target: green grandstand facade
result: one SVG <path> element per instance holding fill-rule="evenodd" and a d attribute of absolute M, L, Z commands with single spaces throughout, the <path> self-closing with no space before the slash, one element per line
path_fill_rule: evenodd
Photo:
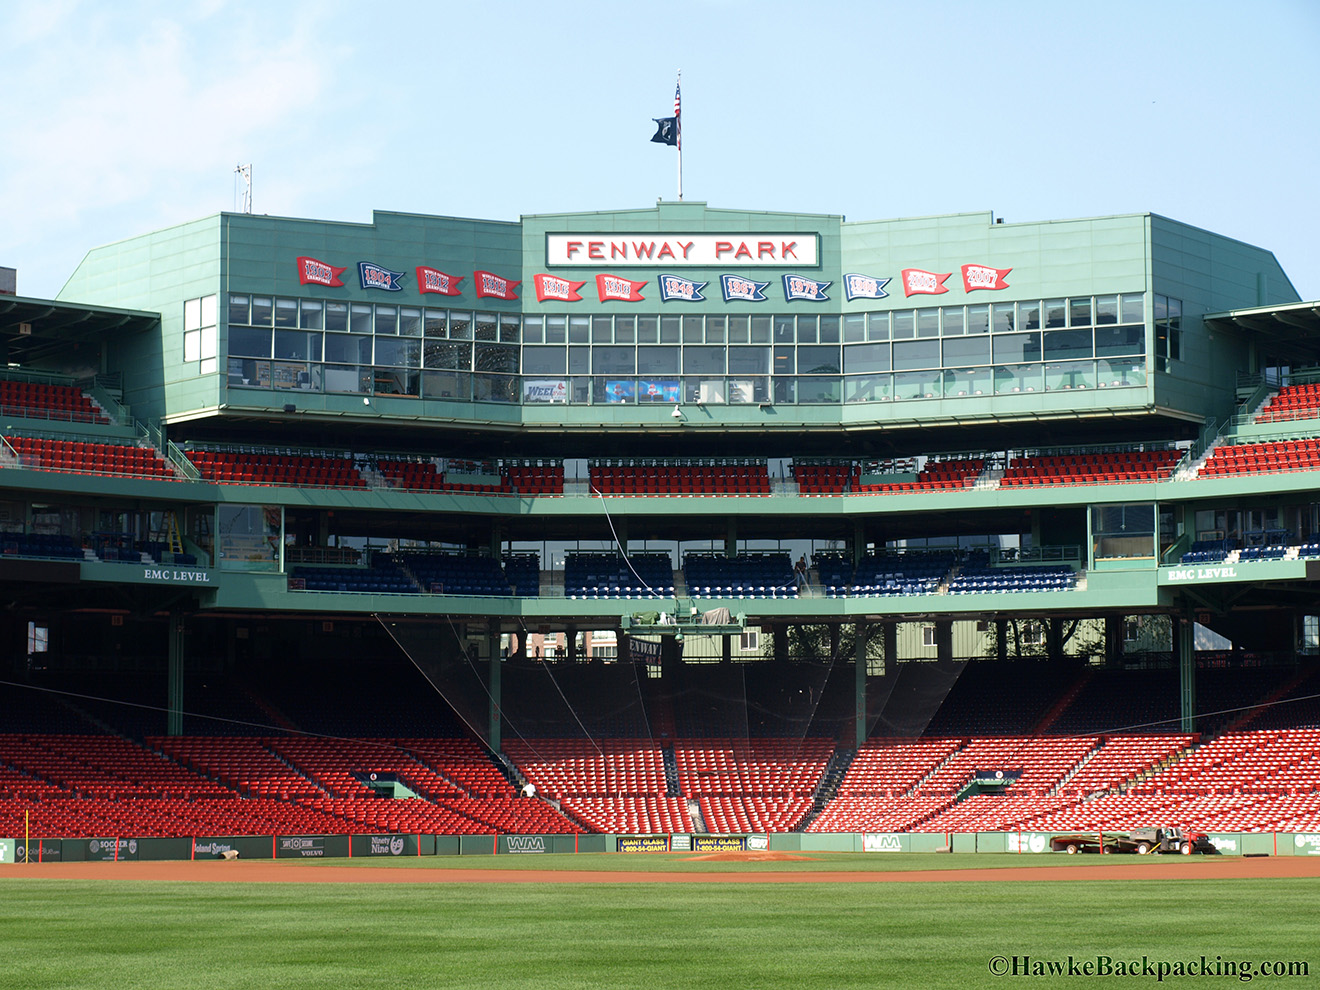
<path fill-rule="evenodd" d="M 1038 223 L 998 223 L 989 213 L 851 223 L 841 217 L 716 210 L 699 203 L 662 203 L 646 210 L 524 217 L 519 224 L 377 212 L 369 225 L 223 214 L 92 250 L 62 290 L 61 299 L 160 312 L 161 334 L 127 343 L 106 360 L 123 373 L 126 401 L 165 422 L 279 412 L 292 401 L 301 419 L 398 416 L 424 427 L 464 422 L 495 431 L 634 430 L 667 427 L 673 401 L 720 410 L 686 417 L 686 430 L 762 434 L 768 429 L 905 430 L 1063 416 L 1157 416 L 1195 422 L 1231 408 L 1236 373 L 1261 358 L 1241 336 L 1203 332 L 1204 314 L 1298 301 L 1288 279 L 1268 252 L 1150 214 Z M 188 303 L 209 299 L 206 310 L 186 329 Z"/>
<path fill-rule="evenodd" d="M 656 641 L 663 659 L 748 660 L 739 638 L 759 631 L 755 659 L 785 657 L 791 629 L 822 628 L 833 652 L 846 628 L 860 708 L 867 679 L 900 661 L 995 656 L 1019 648 L 1005 624 L 1031 620 L 1041 652 L 1057 651 L 1079 621 L 1094 631 L 1091 660 L 1114 663 L 1143 638 L 1123 633 L 1131 616 L 1171 621 L 1164 643 L 1184 670 L 1184 716 L 1191 718 L 1196 624 L 1242 649 L 1296 656 L 1311 646 L 1320 519 L 1316 469 L 1207 472 L 1219 448 L 1305 441 L 1316 423 L 1257 415 L 1282 390 L 1308 382 L 1316 317 L 1268 251 L 1151 214 L 1026 223 L 1006 223 L 987 213 L 855 222 L 836 216 L 713 209 L 702 203 L 662 202 L 650 209 L 528 216 L 509 222 L 379 212 L 362 224 L 224 213 L 90 250 L 55 300 L 0 299 L 0 319 L 12 382 L 77 388 L 105 415 L 67 419 L 5 406 L 4 492 L 13 637 L 61 602 L 79 628 L 99 627 L 92 614 L 170 617 L 163 649 L 174 671 L 263 615 L 284 623 L 368 622 L 404 614 L 452 631 L 447 649 L 483 657 L 497 686 L 500 656 L 524 656 L 543 639 L 590 630 L 614 631 L 623 657 L 631 639 Z M 81 469 L 52 460 L 55 441 L 149 450 L 161 471 Z M 669 585 L 592 572 L 590 554 L 668 561 Z M 693 567 L 718 572 L 721 560 L 773 567 L 809 555 L 809 574 L 696 581 Z M 459 559 L 483 561 L 496 583 L 459 588 L 447 568 Z M 80 552 L 52 563 L 18 535 L 67 539 Z M 319 475 L 265 474 L 251 466 L 317 460 Z M 213 630 L 189 648 L 179 628 Z M 510 578 L 514 564 L 531 569 L 532 585 Z M 116 643 L 122 623 L 94 634 Z"/>

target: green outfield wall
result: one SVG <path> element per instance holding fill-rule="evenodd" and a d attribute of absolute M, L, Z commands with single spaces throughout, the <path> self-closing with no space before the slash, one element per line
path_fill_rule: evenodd
<path fill-rule="evenodd" d="M 121 837 L 65 838 L 0 838 L 0 864 L 24 862 L 30 845 L 32 861 L 50 862 L 121 861 L 170 861 L 219 859 L 231 852 L 244 859 L 416 858 L 426 856 L 469 856 L 666 851 L 698 853 L 766 848 L 775 852 L 962 853 L 1040 855 L 1051 853 L 1051 832 L 882 833 L 648 834 L 443 835 L 392 834 L 267 836 L 214 836 L 191 838 L 137 838 Z M 1320 856 L 1320 833 L 1273 833 L 1214 832 L 1208 835 L 1217 855 L 1274 856 Z"/>

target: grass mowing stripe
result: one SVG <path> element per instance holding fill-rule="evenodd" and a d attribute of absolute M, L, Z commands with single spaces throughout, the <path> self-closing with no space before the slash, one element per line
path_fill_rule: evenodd
<path fill-rule="evenodd" d="M 381 988 L 449 986 L 471 988 L 756 988 L 971 987 L 993 984 L 986 962 L 997 953 L 1047 959 L 1144 954 L 1154 959 L 1306 959 L 1320 976 L 1320 951 L 1314 950 L 1313 919 L 1320 915 L 1320 891 L 1311 880 L 1075 882 L 736 886 L 645 884 L 414 885 L 194 884 L 16 880 L 4 882 L 0 922 L 5 954 L 0 986 L 38 990 L 79 987 L 149 988 Z M 1083 979 L 1068 979 L 1068 987 L 1114 984 Z"/>
<path fill-rule="evenodd" d="M 1125 863 L 1135 865 L 1156 863 L 1190 869 L 1210 863 L 1235 861 L 1238 857 L 1128 856 L 970 853 L 962 854 L 801 852 L 802 860 L 706 859 L 695 853 L 648 853 L 522 854 L 404 857 L 364 857 L 328 860 L 282 860 L 280 864 L 310 869 L 329 864 L 359 868 L 383 868 L 460 870 L 653 872 L 658 873 L 772 873 L 1023 869 L 1067 866 L 1096 868 Z"/>

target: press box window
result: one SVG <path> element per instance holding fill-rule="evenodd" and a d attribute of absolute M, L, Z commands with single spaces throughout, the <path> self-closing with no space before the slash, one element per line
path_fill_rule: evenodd
<path fill-rule="evenodd" d="M 1157 294 L 1154 298 L 1154 318 L 1156 371 L 1170 372 L 1172 363 L 1181 359 L 1181 300 Z"/>
<path fill-rule="evenodd" d="M 211 295 L 184 301 L 183 359 L 185 363 L 197 363 L 198 374 L 211 374 L 217 372 L 218 338 L 217 295 Z"/>

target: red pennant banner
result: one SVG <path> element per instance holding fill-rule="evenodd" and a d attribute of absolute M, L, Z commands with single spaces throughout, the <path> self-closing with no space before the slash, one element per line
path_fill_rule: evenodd
<path fill-rule="evenodd" d="M 302 256 L 296 258 L 301 285 L 314 284 L 331 287 L 342 287 L 343 283 L 339 276 L 346 271 L 346 267 L 336 267 L 310 257 Z"/>
<path fill-rule="evenodd" d="M 496 298 L 506 300 L 517 300 L 516 288 L 522 281 L 512 281 L 486 271 L 474 271 L 473 276 L 478 298 Z"/>
<path fill-rule="evenodd" d="M 457 296 L 461 294 L 458 284 L 462 281 L 463 276 L 453 276 L 432 268 L 424 266 L 417 266 L 416 271 L 419 293 L 423 294 L 432 293 L 448 296 Z"/>
<path fill-rule="evenodd" d="M 901 279 L 906 297 L 916 294 L 943 294 L 949 291 L 944 283 L 952 273 L 934 273 L 922 270 L 910 269 L 903 269 L 901 273 Z"/>
<path fill-rule="evenodd" d="M 587 283 L 580 281 L 575 281 L 548 274 L 536 274 L 534 280 L 537 300 L 541 302 L 552 300 L 572 302 L 581 301 L 581 297 L 578 291 Z"/>
<path fill-rule="evenodd" d="M 630 302 L 645 301 L 639 291 L 648 283 L 645 281 L 633 281 L 619 276 L 607 274 L 599 274 L 595 276 L 600 301 L 623 301 Z"/>
<path fill-rule="evenodd" d="M 967 293 L 977 290 L 997 290 L 1007 288 L 1008 284 L 1003 280 L 1013 269 L 998 269 L 987 266 L 972 264 L 968 264 L 961 267 L 964 288 Z"/>

